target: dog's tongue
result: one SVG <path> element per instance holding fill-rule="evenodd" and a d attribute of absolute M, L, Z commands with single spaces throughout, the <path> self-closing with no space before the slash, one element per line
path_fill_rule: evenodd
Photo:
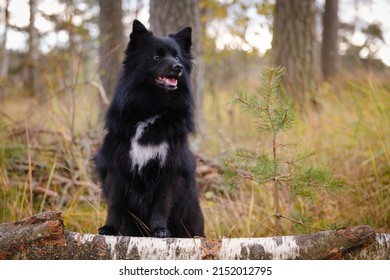
<path fill-rule="evenodd" d="M 161 80 L 166 84 L 170 86 L 177 86 L 178 81 L 176 80 L 178 79 L 167 77 L 161 77 Z"/>

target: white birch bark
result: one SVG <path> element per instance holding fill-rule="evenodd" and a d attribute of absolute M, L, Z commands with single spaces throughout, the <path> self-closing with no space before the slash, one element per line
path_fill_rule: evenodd
<path fill-rule="evenodd" d="M 233 260 L 240 259 L 263 260 L 286 259 L 390 259 L 390 234 L 377 234 L 373 228 L 363 225 L 344 229 L 324 231 L 305 235 L 269 237 L 261 238 L 224 238 L 217 240 L 202 238 L 167 238 L 163 239 L 146 237 L 106 236 L 70 232 L 64 229 L 62 218 L 60 212 L 49 212 L 28 218 L 22 221 L 15 223 L 0 224 L 0 259 L 107 259 L 186 260 L 214 259 Z"/>

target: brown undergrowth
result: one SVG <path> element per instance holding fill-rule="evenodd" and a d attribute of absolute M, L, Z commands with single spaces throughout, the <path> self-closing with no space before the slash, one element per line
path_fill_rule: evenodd
<path fill-rule="evenodd" d="M 43 211 L 52 210 L 63 212 L 65 226 L 70 230 L 86 233 L 96 233 L 98 227 L 103 224 L 105 217 L 105 205 L 101 198 L 99 185 L 93 170 L 93 157 L 104 133 L 98 119 L 99 97 L 95 90 L 84 84 L 73 88 L 77 95 L 71 92 L 60 94 L 56 91 L 45 99 L 14 97 L 10 94 L 2 103 L 0 110 L 0 222 L 16 221 Z M 378 232 L 390 232 L 390 87 L 386 81 L 360 72 L 357 79 L 346 75 L 332 83 L 324 85 L 321 97 L 321 113 L 309 112 L 304 118 L 297 120 L 296 130 L 284 136 L 291 142 L 297 141 L 315 151 L 315 160 L 331 168 L 335 175 L 344 179 L 348 186 L 334 196 L 324 196 L 315 204 L 296 203 L 294 215 L 283 222 L 282 234 L 292 234 L 346 226 L 360 224 L 372 225 Z M 206 222 L 206 235 L 212 238 L 227 237 L 269 236 L 274 234 L 274 225 L 269 216 L 273 214 L 272 187 L 268 185 L 258 188 L 248 182 L 236 190 L 229 190 L 221 182 L 218 172 L 219 165 L 236 147 L 260 151 L 271 140 L 258 132 L 248 117 L 244 116 L 231 102 L 235 93 L 224 90 L 217 97 L 205 94 L 206 136 L 202 139 L 198 154 L 203 156 L 199 159 L 198 177 L 201 187 L 201 200 Z M 281 213 L 291 213 L 291 199 L 288 193 L 282 193 Z"/>

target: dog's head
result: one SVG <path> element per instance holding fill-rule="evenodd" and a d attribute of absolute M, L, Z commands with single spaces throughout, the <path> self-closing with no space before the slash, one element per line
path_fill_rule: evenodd
<path fill-rule="evenodd" d="M 145 75 L 137 80 L 146 82 L 166 91 L 173 91 L 181 87 L 187 85 L 191 69 L 191 56 L 190 52 L 191 44 L 191 27 L 186 27 L 175 34 L 171 34 L 167 37 L 155 37 L 152 32 L 148 31 L 144 25 L 137 20 L 134 20 L 132 33 L 130 35 L 130 41 L 126 53 L 126 58 L 124 64 L 126 69 L 127 65 L 131 70 L 133 75 Z"/>

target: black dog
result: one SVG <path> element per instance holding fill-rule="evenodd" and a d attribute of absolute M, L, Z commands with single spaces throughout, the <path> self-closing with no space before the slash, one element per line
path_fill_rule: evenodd
<path fill-rule="evenodd" d="M 188 146 L 188 134 L 194 132 L 193 110 L 194 106 L 190 83 L 191 61 L 191 28 L 187 27 L 176 33 L 163 38 L 154 36 L 141 22 L 135 20 L 123 63 L 123 67 L 116 88 L 114 97 L 106 115 L 106 128 L 108 132 L 96 158 L 96 164 L 103 186 L 103 192 L 108 204 L 108 212 L 106 224 L 98 230 L 101 235 L 117 235 L 167 237 L 183 237 L 204 236 L 203 218 L 198 199 L 198 192 L 194 176 L 196 164 L 194 157 Z"/>

